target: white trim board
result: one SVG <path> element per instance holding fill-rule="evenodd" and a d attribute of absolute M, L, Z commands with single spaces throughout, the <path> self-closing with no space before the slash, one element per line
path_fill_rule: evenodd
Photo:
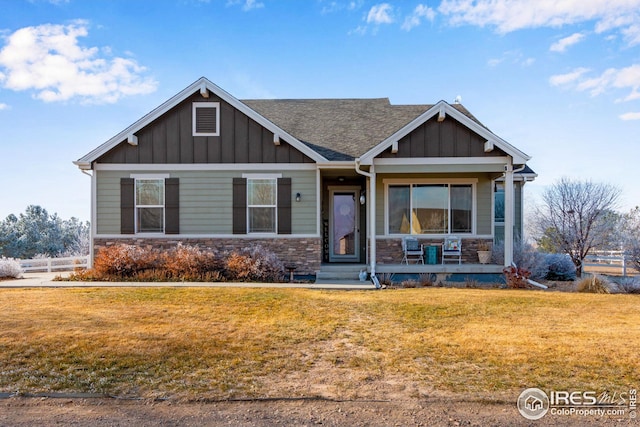
<path fill-rule="evenodd" d="M 301 164 L 291 163 L 282 164 L 276 163 L 239 163 L 235 164 L 225 163 L 221 163 L 211 164 L 207 163 L 181 164 L 128 164 L 96 163 L 93 170 L 100 171 L 159 171 L 157 172 L 172 171 L 247 171 L 283 170 L 305 170 L 312 171 L 317 169 L 316 164 L 310 163 Z"/>

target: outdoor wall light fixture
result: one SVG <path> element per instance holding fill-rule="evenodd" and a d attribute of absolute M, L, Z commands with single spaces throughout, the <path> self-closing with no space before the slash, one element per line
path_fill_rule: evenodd
<path fill-rule="evenodd" d="M 366 202 L 365 192 L 363 191 L 360 196 L 359 199 L 361 205 L 364 205 Z"/>
<path fill-rule="evenodd" d="M 301 193 L 297 192 L 295 198 L 296 202 L 300 202 L 301 198 Z"/>

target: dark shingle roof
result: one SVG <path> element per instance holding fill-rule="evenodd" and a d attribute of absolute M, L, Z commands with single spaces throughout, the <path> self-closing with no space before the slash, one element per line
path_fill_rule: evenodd
<path fill-rule="evenodd" d="M 350 160 L 361 155 L 379 143 L 416 117 L 428 109 L 429 105 L 392 106 L 387 98 L 380 99 L 294 99 L 272 100 L 247 100 L 243 102 L 274 123 L 330 160 Z"/>
<path fill-rule="evenodd" d="M 288 99 L 266 100 L 241 100 L 248 106 L 322 155 L 329 160 L 351 160 L 362 155 L 433 106 L 434 105 L 392 105 L 387 97 L 374 99 Z M 475 118 L 461 104 L 454 104 L 454 107 L 477 122 Z"/>

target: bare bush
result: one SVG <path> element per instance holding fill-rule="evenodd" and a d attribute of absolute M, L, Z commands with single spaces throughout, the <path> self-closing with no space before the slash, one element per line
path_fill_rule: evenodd
<path fill-rule="evenodd" d="M 109 246 L 100 250 L 94 260 L 93 269 L 97 276 L 116 276 L 125 278 L 132 277 L 134 274 L 143 270 L 149 270 L 157 268 L 160 263 L 160 257 L 157 251 L 142 248 L 134 245 L 119 244 L 117 245 Z"/>
<path fill-rule="evenodd" d="M 4 258 L 0 258 L 0 278 L 21 278 L 23 274 L 23 271 L 18 261 L 10 258 L 6 258 L 2 257 Z"/>
<path fill-rule="evenodd" d="M 283 280 L 284 270 L 284 265 L 275 254 L 259 245 L 233 252 L 228 256 L 225 266 L 225 271 L 228 279 L 235 281 L 253 281 L 276 282 Z"/>
<path fill-rule="evenodd" d="M 593 276 L 584 278 L 578 283 L 577 288 L 578 292 L 588 293 L 607 294 L 612 293 L 612 284 L 607 280 L 601 276 L 595 275 Z"/>

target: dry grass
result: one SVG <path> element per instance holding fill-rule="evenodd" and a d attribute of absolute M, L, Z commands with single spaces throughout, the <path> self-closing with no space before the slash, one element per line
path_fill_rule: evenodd
<path fill-rule="evenodd" d="M 412 385 L 417 395 L 427 391 L 483 394 L 506 393 L 528 387 L 589 390 L 620 390 L 635 387 L 640 365 L 640 316 L 637 295 L 598 295 L 521 291 L 431 288 L 369 292 L 318 291 L 287 289 L 98 288 L 94 289 L 60 289 L 0 290 L 0 391 L 24 393 L 51 391 L 95 392 L 122 395 L 195 399 L 261 396 L 385 397 L 395 386 Z"/>

